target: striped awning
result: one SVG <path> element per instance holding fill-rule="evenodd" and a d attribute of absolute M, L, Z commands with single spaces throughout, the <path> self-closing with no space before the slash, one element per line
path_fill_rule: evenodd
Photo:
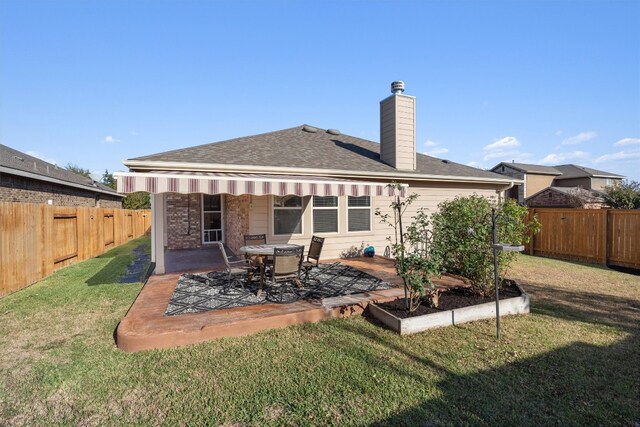
<path fill-rule="evenodd" d="M 394 195 L 394 190 L 385 183 L 347 180 L 335 178 L 312 176 L 271 175 L 219 173 L 207 172 L 154 171 L 149 173 L 133 172 L 117 172 L 113 174 L 117 179 L 117 190 L 121 193 L 143 192 L 154 193 L 180 193 L 185 194 L 194 193 L 239 195 L 246 194 L 259 196 L 263 195 L 334 196 L 373 196 Z M 405 196 L 408 185 L 402 185 L 401 196 Z"/>

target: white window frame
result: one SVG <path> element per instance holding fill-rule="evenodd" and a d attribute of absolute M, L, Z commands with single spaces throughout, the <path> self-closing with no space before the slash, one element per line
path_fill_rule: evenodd
<path fill-rule="evenodd" d="M 205 211 L 204 198 L 205 194 L 201 194 L 201 240 L 203 245 L 208 245 L 217 244 L 217 241 L 205 241 L 204 217 L 205 213 L 209 213 L 211 212 L 215 213 L 219 211 L 215 211 Z M 225 244 L 225 229 L 224 212 L 225 208 L 224 203 L 225 199 L 222 194 L 214 194 L 208 195 L 207 196 L 220 196 L 220 202 L 221 226 L 221 242 Z"/>
<path fill-rule="evenodd" d="M 311 222 L 312 234 L 331 235 L 335 235 L 340 234 L 341 225 L 340 216 L 341 218 L 340 211 L 340 196 L 327 196 L 330 197 L 335 197 L 337 201 L 337 206 L 333 207 L 315 207 L 313 203 L 313 198 L 317 196 L 312 196 L 311 195 L 309 202 L 311 209 Z M 333 232 L 315 232 L 315 225 L 313 211 L 315 210 L 336 210 L 337 214 L 337 231 Z M 326 197 L 324 196 L 318 196 L 319 197 Z"/>
<path fill-rule="evenodd" d="M 304 221 L 305 201 L 305 197 L 301 196 L 295 196 L 301 199 L 301 207 L 274 207 L 275 197 L 285 197 L 283 196 L 273 196 L 273 194 L 270 198 L 270 213 L 271 211 L 270 226 L 271 236 L 277 237 L 282 236 L 300 236 L 304 235 L 305 226 Z M 275 234 L 275 210 L 300 210 L 300 233 L 282 234 Z"/>
<path fill-rule="evenodd" d="M 347 233 L 352 234 L 358 234 L 371 233 L 373 230 L 373 200 L 372 196 L 359 196 L 362 197 L 369 197 L 369 207 L 358 206 L 350 207 L 349 204 L 349 198 L 350 196 L 346 196 L 346 204 L 347 210 L 346 227 Z M 370 226 L 369 230 L 353 231 L 349 231 L 349 217 L 351 209 L 369 209 L 370 217 Z"/>

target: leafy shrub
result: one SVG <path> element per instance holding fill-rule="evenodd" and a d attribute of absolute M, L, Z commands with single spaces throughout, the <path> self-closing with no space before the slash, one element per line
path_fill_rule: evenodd
<path fill-rule="evenodd" d="M 538 218 L 528 219 L 528 209 L 511 200 L 501 203 L 476 195 L 465 197 L 459 197 L 439 204 L 439 211 L 432 216 L 433 230 L 433 245 L 432 250 L 441 260 L 444 270 L 470 279 L 475 292 L 486 297 L 494 292 L 494 272 L 492 238 L 491 209 L 496 208 L 497 243 L 519 244 L 528 243 L 531 232 L 537 232 L 539 228 Z M 498 263 L 499 277 L 503 277 L 515 256 L 514 252 L 498 252 Z"/>
<path fill-rule="evenodd" d="M 606 187 L 603 198 L 606 204 L 615 209 L 636 209 L 640 208 L 640 183 L 636 181 L 623 180 L 621 183 Z"/>

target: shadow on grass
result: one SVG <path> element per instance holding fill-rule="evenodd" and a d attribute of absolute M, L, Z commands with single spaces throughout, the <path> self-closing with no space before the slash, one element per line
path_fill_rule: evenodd
<path fill-rule="evenodd" d="M 86 280 L 85 283 L 90 286 L 110 284 L 119 284 L 120 278 L 125 272 L 130 261 L 131 261 L 131 257 L 117 257 L 111 257 L 110 261 L 94 275 Z"/>
<path fill-rule="evenodd" d="M 436 383 L 439 397 L 426 400 L 420 404 L 376 422 L 374 426 L 437 425 L 448 424 L 461 425 L 505 425 L 631 425 L 639 420 L 638 393 L 639 387 L 638 352 L 640 341 L 638 335 L 633 335 L 623 341 L 603 347 L 582 343 L 577 343 L 540 355 L 492 369 L 470 374 L 454 374 L 444 371 L 444 378 Z"/>
<path fill-rule="evenodd" d="M 545 297 L 538 301 L 532 301 L 533 312 L 558 318 L 614 327 L 630 334 L 622 340 L 606 346 L 601 346 L 579 342 L 541 354 L 482 371 L 462 374 L 455 365 L 439 366 L 440 355 L 437 348 L 431 349 L 432 356 L 422 354 L 422 349 L 413 349 L 408 341 L 382 333 L 377 333 L 353 322 L 341 322 L 335 326 L 345 331 L 346 339 L 362 336 L 406 357 L 414 363 L 436 371 L 442 375 L 434 384 L 437 397 L 428 399 L 411 408 L 394 414 L 373 424 L 377 426 L 434 425 L 622 425 L 634 425 L 640 421 L 640 301 L 608 295 L 598 295 L 545 287 L 530 283 L 525 288 Z M 365 350 L 364 358 L 369 366 L 385 366 L 410 380 L 420 380 L 420 369 L 411 370 L 411 364 L 402 364 L 382 356 L 379 350 Z"/>
<path fill-rule="evenodd" d="M 529 282 L 524 285 L 525 289 L 531 296 L 531 312 L 569 320 L 573 320 L 621 328 L 625 331 L 638 334 L 640 330 L 640 301 L 617 296 L 588 292 L 572 291 L 549 286 L 542 284 Z"/>
<path fill-rule="evenodd" d="M 141 238 L 115 248 L 95 258 L 98 259 L 109 259 L 109 262 L 96 273 L 85 281 L 87 285 L 91 286 L 109 284 L 119 284 L 121 276 L 127 272 L 127 267 L 136 259 L 135 250 L 145 246 L 140 243 Z M 143 269 L 145 273 L 148 270 L 148 266 Z M 142 270 L 139 278 L 142 280 Z"/>

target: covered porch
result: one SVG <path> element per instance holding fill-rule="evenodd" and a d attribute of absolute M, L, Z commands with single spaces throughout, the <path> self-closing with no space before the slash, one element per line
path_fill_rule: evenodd
<path fill-rule="evenodd" d="M 150 193 L 153 218 L 151 234 L 152 240 L 152 260 L 155 264 L 155 274 L 162 274 L 183 269 L 173 261 L 180 253 L 171 254 L 178 249 L 204 249 L 219 241 L 223 242 L 232 252 L 238 253 L 245 234 L 266 234 L 270 243 L 307 245 L 316 227 L 311 225 L 316 213 L 311 207 L 313 197 L 335 199 L 333 223 L 334 230 L 328 233 L 329 240 L 324 255 L 329 258 L 340 256 L 340 252 L 364 243 L 381 245 L 386 236 L 377 235 L 373 218 L 373 199 L 393 196 L 395 191 L 382 181 L 357 181 L 329 177 L 307 176 L 240 174 L 213 172 L 153 171 L 118 173 L 118 189 L 122 192 L 146 191 Z M 347 232 L 347 217 L 360 222 L 357 226 L 366 231 Z M 357 209 L 348 207 L 347 198 L 365 198 L 364 204 Z M 297 228 L 286 224 L 279 229 L 279 220 L 291 222 L 297 211 Z M 403 185 L 399 193 L 404 197 L 408 185 Z M 185 255 L 184 260 L 187 266 L 191 259 Z M 333 212 L 323 212 L 329 216 Z"/>

